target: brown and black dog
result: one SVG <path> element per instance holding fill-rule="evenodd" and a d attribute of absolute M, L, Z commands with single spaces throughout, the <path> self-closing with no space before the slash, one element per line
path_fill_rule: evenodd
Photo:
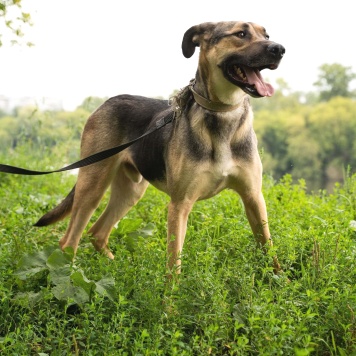
<path fill-rule="evenodd" d="M 113 227 L 137 202 L 143 195 L 149 183 L 169 195 L 167 244 L 168 268 L 180 270 L 180 257 L 186 233 L 188 215 L 196 201 L 209 198 L 226 188 L 230 188 L 239 194 L 244 204 L 247 217 L 254 235 L 261 245 L 272 244 L 267 219 L 266 205 L 262 193 L 262 166 L 257 147 L 257 141 L 253 128 L 253 116 L 248 96 L 263 97 L 273 95 L 274 88 L 264 81 L 260 73 L 264 69 L 276 69 L 285 52 L 284 46 L 270 41 L 265 28 L 250 22 L 207 22 L 192 27 L 185 32 L 182 43 L 183 55 L 188 59 L 194 54 L 196 47 L 200 47 L 199 61 L 195 78 L 173 98 L 172 102 L 139 96 L 121 95 L 109 99 L 90 116 L 84 128 L 81 145 L 81 158 L 86 157 L 98 152 L 127 142 L 138 137 L 154 126 L 157 120 L 175 111 L 175 120 L 139 141 L 120 153 L 103 161 L 80 169 L 76 185 L 63 201 L 39 220 L 35 226 L 45 226 L 60 220 L 71 213 L 70 225 L 60 243 L 61 248 L 71 247 L 76 251 L 82 234 L 93 213 L 98 206 L 106 190 L 111 186 L 111 195 L 106 209 L 89 231 L 95 248 L 106 253 L 109 258 L 114 258 L 108 246 L 109 235 Z M 273 264 L 276 272 L 280 268 L 276 257 Z"/>

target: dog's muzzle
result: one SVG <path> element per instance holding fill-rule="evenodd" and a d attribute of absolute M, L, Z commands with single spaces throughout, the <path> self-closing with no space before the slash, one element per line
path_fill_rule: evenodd
<path fill-rule="evenodd" d="M 276 69 L 285 53 L 285 48 L 281 45 L 274 42 L 267 41 L 265 42 L 257 42 L 249 47 L 248 51 L 241 53 L 235 53 L 225 59 L 224 63 L 220 66 L 226 79 L 230 81 L 233 84 L 239 87 L 248 94 L 256 98 L 268 96 L 272 96 L 274 93 L 274 89 L 272 85 L 264 81 L 264 80 L 260 72 L 264 69 L 268 69 L 272 70 Z"/>

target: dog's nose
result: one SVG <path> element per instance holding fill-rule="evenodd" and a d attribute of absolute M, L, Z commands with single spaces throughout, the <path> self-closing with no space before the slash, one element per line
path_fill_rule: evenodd
<path fill-rule="evenodd" d="M 277 58 L 282 58 L 285 52 L 285 48 L 281 45 L 280 44 L 272 43 L 267 48 L 267 50 L 271 53 Z"/>

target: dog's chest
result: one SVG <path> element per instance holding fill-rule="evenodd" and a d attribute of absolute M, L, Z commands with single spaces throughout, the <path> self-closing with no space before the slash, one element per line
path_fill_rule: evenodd
<path fill-rule="evenodd" d="M 196 186 L 199 193 L 199 199 L 205 199 L 215 195 L 224 189 L 236 185 L 237 182 L 243 180 L 244 167 L 248 166 L 251 161 L 256 144 L 252 128 L 246 129 L 241 129 L 236 122 L 225 125 L 206 120 L 199 131 L 199 135 L 194 135 L 197 131 L 193 130 L 192 134 L 194 139 L 190 141 L 197 144 L 189 145 L 190 157 L 188 160 L 192 160 L 194 164 L 189 164 L 190 176 L 195 177 L 193 185 Z"/>
<path fill-rule="evenodd" d="M 187 145 L 187 153 L 190 159 L 201 162 L 208 160 L 220 171 L 220 167 L 224 167 L 223 171 L 226 171 L 225 167 L 231 166 L 231 161 L 238 159 L 243 159 L 248 160 L 254 143 L 252 126 L 249 123 L 247 114 L 233 115 L 228 115 L 204 114 L 196 115 L 189 121 L 184 130 L 184 135 Z"/>
<path fill-rule="evenodd" d="M 223 142 L 225 143 L 219 143 L 218 145 L 214 145 L 211 150 L 211 158 L 208 162 L 209 170 L 216 179 L 221 179 L 235 173 L 236 161 L 233 157 L 233 153 L 230 144 Z"/>
<path fill-rule="evenodd" d="M 222 190 L 229 187 L 239 176 L 239 168 L 238 161 L 233 157 L 233 153 L 229 145 L 225 144 L 226 145 L 220 145 L 214 149 L 214 158 L 197 163 L 192 169 L 190 173 L 192 178 L 192 185 L 196 186 L 198 199 L 205 199 L 213 196 L 217 194 Z"/>

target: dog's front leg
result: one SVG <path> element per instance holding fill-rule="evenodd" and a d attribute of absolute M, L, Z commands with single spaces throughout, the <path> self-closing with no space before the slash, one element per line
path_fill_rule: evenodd
<path fill-rule="evenodd" d="M 251 193 L 241 196 L 244 204 L 247 217 L 254 235 L 258 243 L 263 247 L 267 244 L 267 245 L 272 246 L 273 244 L 270 234 L 268 223 L 267 215 L 267 211 L 265 201 L 262 192 L 258 192 L 254 193 Z M 277 256 L 273 256 L 273 265 L 275 273 L 278 273 L 281 269 L 280 265 L 278 261 Z"/>
<path fill-rule="evenodd" d="M 174 272 L 178 274 L 180 273 L 181 261 L 181 257 L 180 257 L 183 247 L 187 226 L 187 220 L 193 204 L 187 201 L 178 201 L 180 202 L 170 201 L 168 208 L 168 220 L 167 243 L 167 265 L 169 272 L 169 277 Z"/>

